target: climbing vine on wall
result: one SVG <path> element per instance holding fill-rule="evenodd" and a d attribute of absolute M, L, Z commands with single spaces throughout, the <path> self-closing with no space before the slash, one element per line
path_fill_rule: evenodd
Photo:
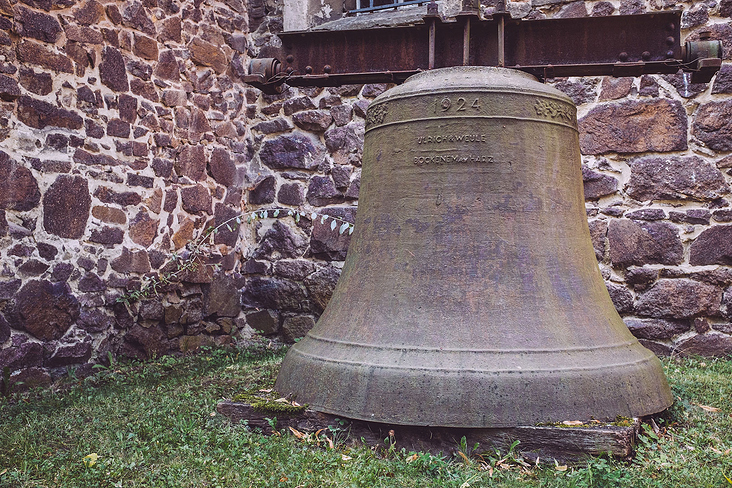
<path fill-rule="evenodd" d="M 244 220 L 248 225 L 265 219 L 292 218 L 298 224 L 303 217 L 308 217 L 314 222 L 319 218 L 322 225 L 330 221 L 330 230 L 341 235 L 347 233 L 351 235 L 355 228 L 353 223 L 347 221 L 342 218 L 317 212 L 306 213 L 301 211 L 287 208 L 272 208 L 259 210 L 245 214 L 240 214 L 229 219 L 216 226 L 210 226 L 204 229 L 199 236 L 187 243 L 181 251 L 172 253 L 166 264 L 162 267 L 163 271 L 155 275 L 144 277 L 139 287 L 128 291 L 116 300 L 129 305 L 140 300 L 153 298 L 165 287 L 180 280 L 187 273 L 196 271 L 199 266 L 209 266 L 217 270 L 220 265 L 206 263 L 205 258 L 211 254 L 216 234 L 224 229 L 233 232 Z"/>

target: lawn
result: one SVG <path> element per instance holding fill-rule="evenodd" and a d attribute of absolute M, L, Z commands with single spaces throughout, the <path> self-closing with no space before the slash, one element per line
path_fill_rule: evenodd
<path fill-rule="evenodd" d="M 588 459 L 575 466 L 556 464 L 531 465 L 521 458 L 520 445 L 510 452 L 481 452 L 480 447 L 469 461 L 402 451 L 398 445 L 377 451 L 364 447 L 348 448 L 338 436 L 297 436 L 283 430 L 278 436 L 262 436 L 215 413 L 217 401 L 251 389 L 271 387 L 285 351 L 262 344 L 245 349 L 212 349 L 191 357 L 164 357 L 150 361 L 99 368 L 95 376 L 80 380 L 71 375 L 54 388 L 0 398 L 0 487 L 450 487 L 461 488 L 495 486 L 506 487 L 732 487 L 732 452 L 732 360 L 690 358 L 662 360 L 677 401 L 655 430 L 646 425 L 634 460 L 629 463 L 603 458 Z"/>

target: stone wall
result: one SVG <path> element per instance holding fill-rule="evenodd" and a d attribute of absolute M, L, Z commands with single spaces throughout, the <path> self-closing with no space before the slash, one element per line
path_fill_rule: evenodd
<path fill-rule="evenodd" d="M 278 96 L 267 96 L 240 81 L 251 56 L 266 56 L 278 43 L 277 33 L 282 29 L 281 2 L 258 0 L 126 0 L 0 0 L 0 366 L 28 385 L 43 384 L 72 367 L 80 374 L 111 354 L 140 358 L 245 339 L 255 332 L 292 341 L 312 327 L 330 297 L 348 247 L 349 233 L 339 234 L 321 214 L 352 222 L 358 196 L 365 110 L 371 100 L 389 87 L 380 84 L 321 89 L 287 89 Z M 634 334 L 657 353 L 732 353 L 732 209 L 730 203 L 732 64 L 726 64 L 711 84 L 690 85 L 682 75 L 554 80 L 579 106 L 587 210 L 596 252 L 614 302 Z M 683 34 L 692 37 L 705 30 L 726 43 L 725 55 L 732 56 L 732 0 L 685 3 L 664 0 L 578 1 L 535 0 L 508 4 L 514 17 L 602 15 L 685 8 Z M 146 299 L 128 299 L 146 278 L 162 275 L 172 277 Z M 277 207 L 279 216 L 238 223 L 235 216 Z M 195 246 L 210 226 L 222 226 L 204 246 Z M 287 217 L 287 209 L 300 212 L 301 218 Z M 193 258 L 196 266 L 182 266 Z"/>

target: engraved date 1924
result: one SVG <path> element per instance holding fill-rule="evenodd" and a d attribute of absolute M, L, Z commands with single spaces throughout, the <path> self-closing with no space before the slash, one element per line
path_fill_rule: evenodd
<path fill-rule="evenodd" d="M 435 99 L 433 110 L 435 114 L 451 112 L 470 112 L 468 111 L 480 112 L 481 108 L 480 98 L 471 98 L 459 97 L 456 99 L 448 97 L 444 97 L 441 99 Z"/>

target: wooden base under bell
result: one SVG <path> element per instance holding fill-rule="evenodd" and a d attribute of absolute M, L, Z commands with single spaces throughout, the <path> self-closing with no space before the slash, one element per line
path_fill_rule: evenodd
<path fill-rule="evenodd" d="M 527 460 L 552 463 L 556 460 L 563 463 L 581 461 L 588 456 L 597 456 L 609 454 L 618 459 L 629 460 L 634 455 L 634 447 L 640 424 L 638 418 L 618 425 L 592 422 L 580 425 L 540 426 L 523 426 L 507 428 L 468 429 L 450 428 L 435 428 L 391 425 L 348 419 L 307 409 L 301 413 L 291 414 L 277 413 L 277 429 L 295 429 L 295 433 L 310 434 L 321 430 L 331 439 L 340 433 L 347 433 L 346 444 L 353 445 L 361 443 L 377 449 L 388 449 L 392 443 L 399 449 L 417 452 L 427 452 L 437 455 L 457 456 L 463 436 L 471 450 L 475 444 L 479 444 L 476 454 L 497 449 L 505 453 L 514 441 L 519 441 L 516 450 Z M 249 404 L 222 400 L 217 406 L 217 411 L 235 423 L 246 420 L 250 427 L 260 429 L 265 434 L 273 434 L 270 422 L 271 413 L 258 412 Z M 336 434 L 330 430 L 335 427 L 339 430 Z"/>

